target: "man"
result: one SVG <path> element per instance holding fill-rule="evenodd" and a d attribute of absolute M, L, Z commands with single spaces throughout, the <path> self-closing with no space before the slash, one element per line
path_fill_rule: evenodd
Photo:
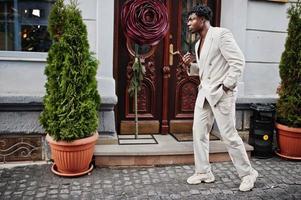
<path fill-rule="evenodd" d="M 251 167 L 244 145 L 235 128 L 235 104 L 237 89 L 237 83 L 242 73 L 244 65 L 244 57 L 242 53 L 229 30 L 222 28 L 210 26 L 210 20 L 212 17 L 212 12 L 210 8 L 204 5 L 197 5 L 188 14 L 188 20 L 187 24 L 191 33 L 198 33 L 200 37 L 195 46 L 195 57 L 189 53 L 183 56 L 184 65 L 189 66 L 188 75 L 198 75 L 200 79 L 199 91 L 197 97 L 194 111 L 193 132 L 193 139 L 195 166 L 195 174 L 187 179 L 188 184 L 198 184 L 202 182 L 208 183 L 213 182 L 215 178 L 211 171 L 209 160 L 209 135 L 215 118 L 222 140 L 225 144 L 232 161 L 242 181 L 239 188 L 242 191 L 248 191 L 252 189 L 258 175 L 257 171 Z"/>

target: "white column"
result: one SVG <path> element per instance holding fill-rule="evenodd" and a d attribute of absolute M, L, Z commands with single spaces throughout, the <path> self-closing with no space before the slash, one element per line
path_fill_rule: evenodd
<path fill-rule="evenodd" d="M 115 92 L 115 81 L 113 78 L 113 53 L 114 31 L 114 1 L 102 0 L 97 0 L 97 36 L 96 53 L 99 60 L 100 64 L 97 75 L 99 89 L 102 97 L 109 97 L 105 99 L 109 102 L 104 102 L 102 103 L 116 104 L 117 98 Z"/>

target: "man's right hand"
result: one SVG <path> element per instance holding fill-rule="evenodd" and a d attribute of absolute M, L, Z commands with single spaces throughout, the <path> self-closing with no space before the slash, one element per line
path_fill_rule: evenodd
<path fill-rule="evenodd" d="M 191 53 L 187 52 L 183 57 L 182 60 L 183 58 L 183 62 L 186 66 L 190 66 L 191 64 L 195 59 L 193 55 Z"/>

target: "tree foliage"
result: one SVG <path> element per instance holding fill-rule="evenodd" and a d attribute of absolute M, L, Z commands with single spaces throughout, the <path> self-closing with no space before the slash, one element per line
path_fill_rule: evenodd
<path fill-rule="evenodd" d="M 282 55 L 280 65 L 279 67 L 281 80 L 281 86 L 279 92 L 280 97 L 277 103 L 277 118 L 278 122 L 282 123 L 288 126 L 295 127 L 301 127 L 301 1 L 299 0 L 294 4 L 292 5 L 288 11 L 289 18 L 288 33 L 285 45 L 285 49 Z"/>
<path fill-rule="evenodd" d="M 98 62 L 89 51 L 89 46 L 87 36 L 87 29 L 83 21 L 80 10 L 77 7 L 76 2 L 71 1 L 69 5 L 64 5 L 63 0 L 58 0 L 54 5 L 50 13 L 48 30 L 53 41 L 48 53 L 47 63 L 44 74 L 48 77 L 45 85 L 46 91 L 43 102 L 44 104 L 44 109 L 40 116 L 40 121 L 47 133 L 51 135 L 56 140 L 72 141 L 73 140 L 87 137 L 93 134 L 97 130 L 98 124 L 98 110 L 100 103 L 100 97 L 97 90 L 97 84 L 96 77 Z"/>

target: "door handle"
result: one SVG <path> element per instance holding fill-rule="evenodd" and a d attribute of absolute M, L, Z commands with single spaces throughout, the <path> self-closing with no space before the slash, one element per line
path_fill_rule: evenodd
<path fill-rule="evenodd" d="M 178 50 L 174 52 L 173 49 L 174 49 L 173 44 L 170 44 L 169 47 L 169 65 L 172 66 L 173 64 L 173 57 L 174 55 L 178 55 L 182 58 L 181 59 L 183 58 L 182 54 Z"/>
<path fill-rule="evenodd" d="M 173 64 L 173 54 L 174 56 L 173 51 L 173 44 L 170 44 L 169 47 L 169 65 L 172 66 Z"/>

